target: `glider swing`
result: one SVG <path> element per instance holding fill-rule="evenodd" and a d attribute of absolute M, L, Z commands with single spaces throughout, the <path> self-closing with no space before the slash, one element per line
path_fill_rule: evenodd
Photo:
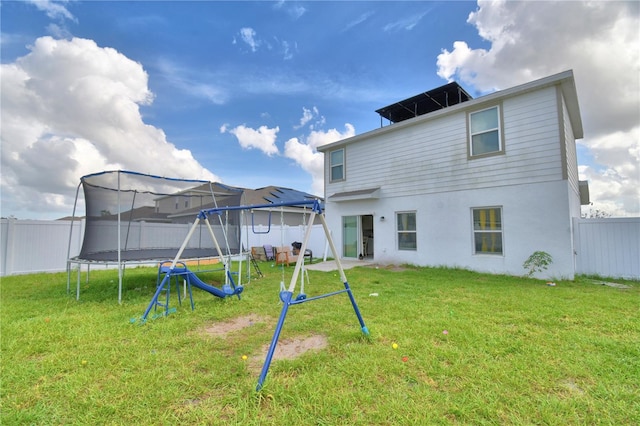
<path fill-rule="evenodd" d="M 171 279 L 175 278 L 177 287 L 178 276 L 185 280 L 191 300 L 191 307 L 194 308 L 193 300 L 191 292 L 192 286 L 200 289 L 220 298 L 224 298 L 235 295 L 240 299 L 240 294 L 244 289 L 242 285 L 236 285 L 229 264 L 232 256 L 224 256 L 223 252 L 208 219 L 208 215 L 213 214 L 220 216 L 224 209 L 215 208 L 200 211 L 176 255 L 172 262 L 162 262 L 159 267 L 159 275 L 164 272 L 165 276 L 162 280 L 158 280 L 158 284 L 154 295 L 147 308 L 141 318 L 141 322 L 144 323 L 152 308 L 160 306 L 165 309 L 164 316 L 170 314 L 169 303 L 169 298 L 171 286 Z M 225 283 L 221 290 L 200 280 L 196 274 L 187 268 L 185 263 L 180 261 L 182 254 L 201 221 L 203 219 L 213 241 L 220 261 L 223 265 L 225 273 Z M 164 291 L 165 296 L 164 301 L 159 299 Z M 180 303 L 179 289 L 178 296 Z M 224 235 L 226 239 L 226 233 Z"/>
<path fill-rule="evenodd" d="M 295 267 L 288 288 L 284 289 L 284 282 L 281 282 L 281 290 L 279 296 L 283 305 L 259 378 L 255 391 L 261 391 L 268 372 L 288 310 L 290 306 L 336 295 L 343 293 L 347 293 L 360 325 L 363 334 L 368 336 L 369 332 L 362 317 L 348 282 L 335 247 L 330 233 L 324 217 L 321 210 L 318 200 L 307 201 L 302 202 L 288 203 L 283 203 L 282 206 L 289 205 L 312 205 L 310 217 L 300 249 L 300 254 L 297 259 Z M 301 275 L 301 285 L 300 292 L 294 299 L 293 295 L 297 285 L 297 281 L 304 264 L 304 254 L 310 238 L 312 228 L 310 225 L 314 223 L 316 216 L 319 218 L 329 245 L 334 255 L 336 262 L 344 288 L 336 291 L 317 296 L 309 297 L 304 293 L 304 279 Z"/>

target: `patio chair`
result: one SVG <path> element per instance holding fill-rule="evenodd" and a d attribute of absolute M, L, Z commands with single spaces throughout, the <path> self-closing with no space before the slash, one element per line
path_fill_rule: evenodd
<path fill-rule="evenodd" d="M 273 260 L 275 259 L 275 255 L 273 247 L 270 245 L 264 245 L 265 255 L 267 260 Z"/>

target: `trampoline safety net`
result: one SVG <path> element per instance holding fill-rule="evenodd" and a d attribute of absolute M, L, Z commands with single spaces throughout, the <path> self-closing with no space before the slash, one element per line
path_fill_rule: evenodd
<path fill-rule="evenodd" d="M 119 253 L 121 262 L 174 259 L 201 209 L 241 205 L 243 191 L 240 189 L 206 181 L 162 177 L 127 171 L 107 171 L 81 177 L 81 184 L 84 194 L 86 214 L 84 237 L 81 252 L 76 259 L 99 262 L 117 262 Z M 229 211 L 222 215 L 210 216 L 209 221 L 224 254 L 238 254 L 240 246 L 240 211 Z M 190 259 L 219 256 L 205 223 L 201 221 L 182 254 L 182 259 Z"/>

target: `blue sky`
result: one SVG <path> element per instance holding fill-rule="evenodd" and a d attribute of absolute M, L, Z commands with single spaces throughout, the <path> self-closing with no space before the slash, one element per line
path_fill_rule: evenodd
<path fill-rule="evenodd" d="M 574 69 L 586 136 L 578 145 L 581 178 L 589 180 L 594 207 L 615 215 L 640 215 L 640 179 L 640 43 L 638 3 L 524 2 L 367 2 L 208 2 L 7 1 L 1 3 L 2 121 L 2 215 L 23 218 L 55 218 L 71 214 L 76 185 L 83 174 L 119 168 L 174 177 L 205 178 L 243 187 L 278 185 L 322 195 L 322 155 L 315 151 L 316 146 L 380 127 L 376 109 L 455 80 L 475 97 L 569 69 Z"/>

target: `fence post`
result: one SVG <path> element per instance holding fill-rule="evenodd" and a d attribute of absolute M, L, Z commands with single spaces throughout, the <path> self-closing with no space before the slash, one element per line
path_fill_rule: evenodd
<path fill-rule="evenodd" d="M 15 269 L 14 260 L 15 247 L 14 245 L 16 229 L 16 224 L 17 220 L 14 218 L 8 218 L 7 222 L 7 226 L 6 245 L 4 249 L 4 258 L 5 266 L 3 270 L 5 275 L 12 275 Z"/>

